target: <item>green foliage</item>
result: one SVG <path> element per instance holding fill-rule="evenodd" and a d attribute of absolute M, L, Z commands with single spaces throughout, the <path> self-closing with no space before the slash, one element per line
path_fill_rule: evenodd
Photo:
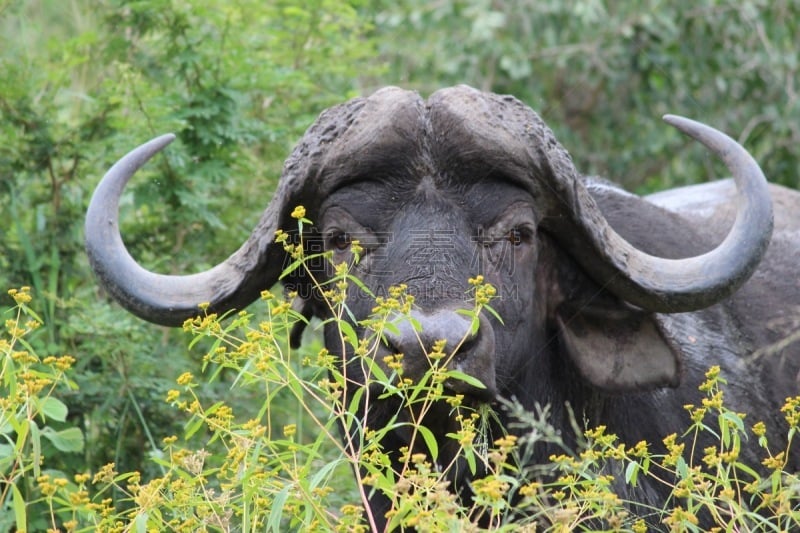
<path fill-rule="evenodd" d="M 59 0 L 0 1 L 0 286 L 31 286 L 40 299 L 43 326 L 28 337 L 32 346 L 47 353 L 77 353 L 75 380 L 80 389 L 68 393 L 71 416 L 87 427 L 85 452 L 68 459 L 78 471 L 114 461 L 120 469 L 160 471 L 145 459 L 158 451 L 157 440 L 181 427 L 176 414 L 165 408 L 162 399 L 176 373 L 200 367 L 186 352 L 183 335 L 150 328 L 100 297 L 84 255 L 82 224 L 90 193 L 111 163 L 137 144 L 165 131 L 175 131 L 179 140 L 136 179 L 122 201 L 122 229 L 132 254 L 155 271 L 196 271 L 227 256 L 251 229 L 267 202 L 288 150 L 320 110 L 352 94 L 358 74 L 372 71 L 360 61 L 374 53 L 368 25 L 356 15 L 357 2 L 322 0 L 304 3 L 213 0 L 201 3 L 164 0 L 63 2 Z M 225 395 L 227 384 L 205 386 L 207 394 Z M 0 294 L 0 311 L 14 302 Z"/>
<path fill-rule="evenodd" d="M 8 291 L 17 304 L 14 315 L 5 321 L 4 334 L 0 341 L 0 467 L 0 529 L 7 532 L 15 523 L 18 530 L 45 529 L 51 522 L 42 518 L 46 513 L 36 513 L 34 509 L 47 510 L 39 502 L 42 493 L 53 494 L 59 487 L 64 488 L 69 484 L 63 472 L 57 468 L 63 466 L 62 456 L 80 452 L 85 448 L 82 430 L 67 420 L 68 406 L 56 396 L 66 390 L 76 389 L 76 384 L 65 374 L 76 362 L 71 355 L 40 358 L 25 338 L 42 325 L 41 319 L 28 305 L 31 299 L 29 288 Z M 51 477 L 60 480 L 51 483 Z M 44 461 L 51 456 L 56 459 Z"/>
<path fill-rule="evenodd" d="M 800 527 L 800 477 L 784 469 L 800 424 L 800 397 L 788 398 L 782 412 L 790 430 L 786 449 L 771 449 L 763 421 L 748 427 L 743 416 L 724 406 L 724 377 L 713 367 L 699 390 L 705 395 L 700 406 L 686 405 L 687 432 L 664 438 L 664 453 L 652 452 L 653 443 L 624 444 L 602 427 L 585 429 L 579 449 L 570 452 L 558 432 L 548 424 L 547 408 L 532 413 L 511 402 L 505 406 L 518 420 L 521 437 L 490 432 L 494 412 L 487 406 L 473 406 L 445 389 L 446 380 L 476 380 L 447 368 L 458 347 L 438 342 L 426 353 L 431 368 L 415 382 L 404 376 L 401 354 L 375 358 L 383 334 L 409 318 L 414 299 L 401 287 L 393 287 L 386 298 L 377 298 L 372 317 L 362 322 L 369 334 L 359 340 L 347 321 L 347 293 L 358 284 L 346 263 L 340 263 L 332 280 L 318 287 L 330 310 L 343 346 L 354 355 L 347 365 L 323 347 L 314 352 L 293 350 L 288 339 L 295 324 L 306 319 L 292 310 L 292 303 L 265 290 L 261 299 L 266 312 L 263 320 L 243 311 L 225 321 L 208 313 L 183 324 L 204 351 L 202 375 L 184 370 L 163 397 L 184 423 L 181 431 L 158 442 L 150 459 L 160 470 L 155 476 L 120 469 L 112 462 L 88 472 L 59 467 L 63 455 L 82 450 L 83 439 L 60 396 L 76 386 L 68 377 L 75 360 L 69 356 L 38 358 L 24 338 L 41 325 L 29 305 L 29 291 L 10 291 L 17 304 L 1 344 L 3 394 L 0 400 L 0 482 L 6 529 L 62 528 L 71 531 L 167 530 L 172 531 L 367 531 L 374 518 L 366 504 L 369 491 L 380 491 L 391 499 L 390 529 L 414 527 L 425 531 L 645 531 L 654 524 L 673 531 L 695 531 L 699 516 L 710 516 L 718 525 L 742 531 L 787 531 Z M 664 508 L 642 509 L 624 498 L 629 486 L 640 484 L 646 476 L 673 487 L 673 496 Z M 448 475 L 463 464 L 471 470 L 473 501 L 460 501 L 448 488 Z M 393 400 L 397 408 L 381 427 L 369 427 L 355 409 Z M 261 397 L 249 408 L 208 395 L 202 384 L 224 380 L 229 375 L 230 397 Z M 446 405 L 455 424 L 442 443 L 427 424 L 435 408 Z M 489 308 L 495 290 L 475 277 L 472 317 Z M 756 439 L 764 452 L 762 465 L 746 465 L 738 459 L 743 440 Z M 384 435 L 403 430 L 409 443 L 394 460 L 381 445 Z M 566 452 L 552 455 L 548 464 L 529 464 L 535 448 L 543 443 L 555 443 Z M 301 246 L 285 243 L 287 251 L 299 260 L 292 268 L 306 268 Z M 695 451 L 700 433 L 715 434 L 717 445 Z M 354 387 L 347 370 L 359 365 L 367 385 Z M 443 446 L 456 452 L 444 462 Z M 301 209 L 295 213 L 301 224 L 307 222 Z"/>
<path fill-rule="evenodd" d="M 381 31 L 381 52 L 396 80 L 427 92 L 457 82 L 516 96 L 539 112 L 571 153 L 582 172 L 601 175 L 632 189 L 652 190 L 719 177 L 726 171 L 685 148 L 692 144 L 660 121 L 661 114 L 674 113 L 696 118 L 730 134 L 750 150 L 770 181 L 800 187 L 800 100 L 797 93 L 798 68 L 797 37 L 800 33 L 800 4 L 794 0 L 772 1 L 705 0 L 693 3 L 652 0 L 645 2 L 486 0 L 427 2 L 409 0 L 400 2 L 377 2 L 372 15 Z"/>

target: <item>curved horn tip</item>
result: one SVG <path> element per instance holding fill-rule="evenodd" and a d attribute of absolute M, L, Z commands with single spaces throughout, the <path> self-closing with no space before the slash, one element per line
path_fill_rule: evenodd
<path fill-rule="evenodd" d="M 708 128 L 706 124 L 679 115 L 669 114 L 664 114 L 661 119 L 666 123 L 685 133 L 689 134 L 689 128 L 695 127 Z"/>
<path fill-rule="evenodd" d="M 129 152 L 117 161 L 106 174 L 99 187 L 102 187 L 104 182 L 108 179 L 113 182 L 120 181 L 126 183 L 134 173 L 148 161 L 176 139 L 176 135 L 172 133 L 167 133 L 154 138 L 142 144 Z"/>
<path fill-rule="evenodd" d="M 142 144 L 130 152 L 125 157 L 131 156 L 133 154 L 137 155 L 141 154 L 146 158 L 145 160 L 149 159 L 170 144 L 176 139 L 176 135 L 172 133 L 167 133 L 154 138 Z"/>
<path fill-rule="evenodd" d="M 147 144 L 153 144 L 157 152 L 165 147 L 170 144 L 176 139 L 176 135 L 173 133 L 168 133 L 159 136 L 153 139 Z"/>
<path fill-rule="evenodd" d="M 749 164 L 757 165 L 748 152 L 735 140 L 725 133 L 714 128 L 704 123 L 680 116 L 676 115 L 666 114 L 662 118 L 665 122 L 700 143 L 726 161 L 726 165 L 735 164 L 740 164 L 742 161 L 735 163 L 730 158 L 735 156 L 741 158 Z"/>

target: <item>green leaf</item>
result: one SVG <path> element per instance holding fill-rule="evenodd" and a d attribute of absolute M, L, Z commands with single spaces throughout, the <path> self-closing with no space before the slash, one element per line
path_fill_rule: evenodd
<path fill-rule="evenodd" d="M 385 322 L 383 325 L 384 330 L 386 330 L 393 334 L 398 336 L 400 335 L 400 331 L 396 324 L 395 324 L 391 322 Z"/>
<path fill-rule="evenodd" d="M 15 431 L 14 426 L 16 424 L 12 424 L 12 420 L 15 420 L 12 413 L 3 413 L 4 416 L 8 415 L 8 418 L 5 418 L 5 420 L 0 420 L 0 435 L 7 435 Z M 5 396 L 9 397 L 10 395 Z"/>
<path fill-rule="evenodd" d="M 479 314 L 473 309 L 459 309 L 455 312 L 464 316 L 470 319 L 470 334 L 474 336 L 477 334 L 480 325 Z"/>
<path fill-rule="evenodd" d="M 40 466 L 42 461 L 41 450 L 41 439 L 40 435 L 41 433 L 39 428 L 35 421 L 31 420 L 26 425 L 30 431 L 32 450 L 33 452 L 32 463 L 34 467 L 34 478 L 39 477 L 40 473 Z"/>
<path fill-rule="evenodd" d="M 645 457 L 641 466 L 641 470 L 645 473 L 643 474 L 647 474 L 649 473 L 649 469 L 651 462 L 650 456 L 649 455 Z"/>
<path fill-rule="evenodd" d="M 144 511 L 137 514 L 134 523 L 135 531 L 138 533 L 147 533 L 148 512 Z"/>
<path fill-rule="evenodd" d="M 387 383 L 390 381 L 389 378 L 384 371 L 376 361 L 369 356 L 367 356 L 362 360 L 362 364 L 364 364 L 367 368 L 367 378 L 373 381 L 380 383 Z"/>
<path fill-rule="evenodd" d="M 316 472 L 310 479 L 310 488 L 314 488 L 322 486 L 326 486 L 329 482 L 325 481 L 325 478 L 330 474 L 333 469 L 339 465 L 338 461 L 330 461 Z"/>
<path fill-rule="evenodd" d="M 57 398 L 50 396 L 40 399 L 38 407 L 39 411 L 43 416 L 45 420 L 50 419 L 60 422 L 66 421 L 68 410 L 67 406 Z"/>
<path fill-rule="evenodd" d="M 730 411 L 725 411 L 720 415 L 722 420 L 726 420 L 735 426 L 738 431 L 742 433 L 745 432 L 745 428 L 743 419 L 735 413 Z"/>
<path fill-rule="evenodd" d="M 679 479 L 686 479 L 688 475 L 688 466 L 686 462 L 683 457 L 678 457 L 676 463 L 675 469 Z"/>
<path fill-rule="evenodd" d="M 266 530 L 280 533 L 282 530 L 281 525 L 284 506 L 289 495 L 289 491 L 292 486 L 291 484 L 287 484 L 275 497 L 272 503 L 268 522 L 266 526 Z"/>
<path fill-rule="evenodd" d="M 436 460 L 438 456 L 438 444 L 435 437 L 431 431 L 426 427 L 421 425 L 415 427 L 419 433 L 425 441 L 429 451 L 430 451 L 432 459 Z"/>
<path fill-rule="evenodd" d="M 462 450 L 462 454 L 468 465 L 469 470 L 472 475 L 475 475 L 477 471 L 477 466 L 476 455 L 472 447 L 468 447 Z M 456 435 L 451 433 L 447 436 L 458 440 L 459 437 Z"/>
<path fill-rule="evenodd" d="M 14 457 L 15 453 L 14 446 L 7 444 L 0 444 L 0 465 L 2 465 L 3 459 L 9 459 Z M 3 471 L 1 466 L 0 471 Z"/>
<path fill-rule="evenodd" d="M 360 407 L 362 397 L 365 393 L 365 387 L 357 387 L 348 401 L 347 412 L 351 415 L 350 420 L 354 421 L 358 421 L 358 417 L 357 415 Z"/>
<path fill-rule="evenodd" d="M 475 317 L 477 315 L 475 311 L 472 309 L 457 309 L 456 308 L 455 313 L 471 318 Z"/>
<path fill-rule="evenodd" d="M 720 415 L 718 421 L 721 432 L 721 439 L 723 446 L 726 450 L 730 445 L 730 427 L 725 418 L 724 415 Z"/>
<path fill-rule="evenodd" d="M 79 452 L 83 450 L 84 442 L 83 434 L 79 428 L 68 428 L 63 430 L 57 431 L 49 427 L 45 427 L 42 431 L 42 436 L 48 440 L 59 450 L 65 452 Z"/>
<path fill-rule="evenodd" d="M 485 389 L 486 387 L 481 381 L 476 378 L 465 373 L 457 370 L 449 370 L 446 372 L 446 376 L 452 378 L 462 381 L 474 387 L 481 389 Z"/>
<path fill-rule="evenodd" d="M 16 524 L 16 529 L 19 531 L 27 531 L 28 527 L 27 523 L 26 504 L 23 496 L 16 485 L 17 484 L 11 484 L 13 495 L 13 505 Z"/>
<path fill-rule="evenodd" d="M 475 336 L 478 332 L 479 327 L 480 323 L 479 319 L 477 316 L 473 316 L 471 320 L 470 327 L 470 335 Z"/>
<path fill-rule="evenodd" d="M 353 327 L 348 322 L 341 320 L 337 324 L 341 332 L 345 337 L 349 344 L 354 348 L 358 346 L 358 337 Z"/>
<path fill-rule="evenodd" d="M 31 422 L 26 418 L 20 421 L 15 418 L 17 417 L 12 417 L 8 420 L 16 433 L 15 448 L 15 453 L 21 454 L 26 443 L 32 422 Z"/>
<path fill-rule="evenodd" d="M 631 461 L 626 468 L 625 475 L 625 482 L 636 488 L 637 482 L 638 474 L 640 470 L 638 462 Z"/>
<path fill-rule="evenodd" d="M 302 258 L 294 261 L 287 267 L 282 271 L 278 279 L 282 280 L 296 270 L 306 259 Z"/>
<path fill-rule="evenodd" d="M 375 295 L 362 281 L 355 276 L 348 274 L 346 277 L 347 281 L 353 283 L 366 294 L 369 298 L 375 299 Z"/>
<path fill-rule="evenodd" d="M 487 304 L 483 305 L 483 309 L 487 310 L 501 325 L 504 325 L 504 322 L 501 317 L 497 312 L 497 311 Z"/>
<path fill-rule="evenodd" d="M 185 431 L 184 438 L 187 440 L 191 438 L 203 425 L 203 419 L 199 417 L 193 417 L 190 421 L 186 423 L 185 427 Z"/>
<path fill-rule="evenodd" d="M 741 471 L 752 477 L 754 479 L 760 479 L 760 475 L 752 467 L 740 462 L 735 462 L 734 465 L 736 469 Z"/>

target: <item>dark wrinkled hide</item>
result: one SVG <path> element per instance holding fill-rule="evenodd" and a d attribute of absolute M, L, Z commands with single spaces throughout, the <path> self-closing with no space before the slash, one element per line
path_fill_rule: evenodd
<path fill-rule="evenodd" d="M 284 263 L 280 250 L 269 246 L 275 228 L 291 229 L 293 221 L 286 214 L 301 203 L 318 226 L 309 242 L 333 251 L 335 261 L 350 261 L 350 250 L 337 248 L 343 237 L 357 238 L 366 250 L 354 273 L 378 295 L 390 286 L 404 283 L 416 298 L 415 318 L 423 325 L 422 340 L 427 345 L 444 337 L 452 347 L 464 335 L 468 338 L 452 363 L 487 384 L 486 391 L 455 383 L 449 385 L 475 402 L 514 397 L 529 409 L 550 403 L 553 423 L 570 439 L 568 403 L 580 421 L 605 425 L 630 445 L 645 439 L 658 449 L 663 437 L 688 426 L 684 404 L 701 402 L 697 389 L 710 365 L 719 365 L 728 381 L 726 406 L 771 426 L 770 442 L 778 449 L 786 433 L 778 409 L 787 396 L 799 394 L 800 342 L 751 356 L 794 332 L 800 315 L 800 283 L 795 269 L 800 240 L 800 193 L 770 185 L 775 215 L 775 234 L 754 275 L 746 282 L 749 271 L 738 276 L 735 294 L 719 293 L 716 304 L 696 304 L 691 312 L 665 314 L 630 305 L 619 297 L 627 287 L 599 281 L 589 253 L 584 253 L 581 239 L 606 235 L 608 230 L 581 230 L 570 213 L 585 211 L 584 196 L 593 198 L 600 210 L 586 216 L 605 219 L 630 244 L 651 255 L 668 258 L 693 257 L 715 247 L 727 234 L 739 202 L 730 181 L 674 190 L 643 200 L 601 181 L 571 176 L 571 161 L 539 118 L 514 98 L 482 94 L 464 87 L 437 92 L 426 101 L 411 92 L 388 88 L 369 98 L 356 99 L 323 113 L 287 160 L 279 190 L 252 236 L 221 269 L 208 291 L 196 297 L 222 310 L 254 300 L 265 281 L 274 282 Z M 102 283 L 136 314 L 161 323 L 179 323 L 191 309 L 192 300 L 177 297 L 175 302 L 156 310 L 114 283 L 110 268 L 89 238 L 87 246 Z M 467 278 L 480 273 L 498 289 L 500 297 L 492 304 L 505 323 L 484 315 L 477 336 L 467 335 L 468 323 L 454 311 L 466 306 Z M 404 352 L 407 376 L 423 373 L 427 365 L 422 348 L 408 327 L 401 326 L 377 355 Z M 638 488 L 619 487 L 625 497 L 661 508 L 668 494 L 662 485 L 641 480 Z M 302 295 L 305 314 L 327 317 L 327 312 L 302 275 L 285 281 Z M 443 464 L 454 451 L 444 434 L 453 428 L 448 406 L 432 413 L 427 426 L 439 430 Z M 354 289 L 347 304 L 357 319 L 367 318 L 374 304 Z M 397 408 L 385 402 L 364 413 L 369 426 L 378 426 Z M 757 466 L 762 455 L 752 441 L 743 450 L 743 462 Z M 398 431 L 382 444 L 391 452 L 406 444 L 406 436 Z M 387 509 L 388 501 L 378 494 L 370 502 L 379 521 Z M 451 476 L 454 491 L 467 490 L 464 467 Z M 326 345 L 334 352 L 341 346 L 333 326 L 325 330 Z M 362 383 L 358 365 L 350 365 L 348 377 Z M 552 450 L 541 448 L 536 459 L 544 461 Z M 795 453 L 789 469 L 800 469 L 800 458 Z M 157 278 L 160 287 L 183 281 Z M 550 173 L 570 178 L 548 180 Z M 192 277 L 192 290 L 203 283 Z"/>
<path fill-rule="evenodd" d="M 644 439 L 658 447 L 665 435 L 684 430 L 688 421 L 683 405 L 701 401 L 697 388 L 709 366 L 719 364 L 731 381 L 726 396 L 729 407 L 782 429 L 779 407 L 786 396 L 797 393 L 796 382 L 786 376 L 797 376 L 799 345 L 791 345 L 781 353 L 747 364 L 747 355 L 789 332 L 750 318 L 747 307 L 789 313 L 789 305 L 770 305 L 800 293 L 797 278 L 786 273 L 798 240 L 776 239 L 753 282 L 728 301 L 699 312 L 668 315 L 648 313 L 627 307 L 592 281 L 546 231 L 536 231 L 540 215 L 535 197 L 521 185 L 514 169 L 499 171 L 508 161 L 500 150 L 495 155 L 459 136 L 457 124 L 440 124 L 414 106 L 417 131 L 408 131 L 379 158 L 373 148 L 369 153 L 380 163 L 365 171 L 344 173 L 358 178 L 330 192 L 320 207 L 323 236 L 346 230 L 369 242 L 363 235 L 391 236 L 391 242 L 376 244 L 375 253 L 368 253 L 355 272 L 372 289 L 406 282 L 421 310 L 428 312 L 458 307 L 467 288 L 466 279 L 479 272 L 499 288 L 502 298 L 492 304 L 505 321 L 504 327 L 490 318 L 495 349 L 492 374 L 474 373 L 506 398 L 515 398 L 531 409 L 538 403 L 553 405 L 553 424 L 567 432 L 570 426 L 565 403 L 591 425 L 603 424 L 631 445 Z M 673 388 L 643 386 L 641 391 L 602 390 L 582 377 L 563 348 L 558 320 L 575 321 L 594 312 L 594 322 L 604 333 L 591 349 L 619 350 L 609 339 L 616 335 L 640 344 L 643 352 L 658 350 L 674 354 L 680 368 Z M 675 258 L 697 255 L 713 247 L 730 224 L 703 235 L 710 222 L 695 223 L 691 212 L 676 216 L 600 181 L 588 188 L 613 227 L 633 245 L 653 255 Z M 661 485 L 643 483 L 637 490 L 620 487 L 631 499 L 661 507 L 668 493 Z M 505 241 L 488 248 L 475 241 L 477 235 L 488 233 L 500 239 L 514 226 L 531 231 L 530 241 L 517 246 Z M 367 316 L 372 306 L 363 296 L 347 303 L 357 317 Z M 742 454 L 747 464 L 759 464 L 761 455 L 754 447 Z M 776 195 L 790 195 L 799 208 L 798 194 L 775 186 Z M 338 346 L 333 327 L 326 332 L 326 345 Z M 626 327 L 643 322 L 644 334 L 631 334 Z M 386 448 L 391 450 L 407 443 L 400 434 Z M 781 210 L 775 218 L 792 221 L 791 213 Z M 378 410 L 371 425 L 380 424 L 382 413 Z M 538 456 L 544 460 L 552 450 L 540 449 Z M 372 501 L 382 510 L 383 499 L 377 495 Z M 396 406 L 384 406 L 387 414 L 395 412 Z M 432 421 L 430 427 L 452 429 Z M 776 431 L 775 444 L 780 448 L 781 436 Z M 776 290 L 764 294 L 764 284 Z M 389 168 L 380 167 L 388 161 L 395 163 Z M 351 160 L 365 163 L 354 153 Z M 404 116 L 403 127 L 412 121 Z"/>

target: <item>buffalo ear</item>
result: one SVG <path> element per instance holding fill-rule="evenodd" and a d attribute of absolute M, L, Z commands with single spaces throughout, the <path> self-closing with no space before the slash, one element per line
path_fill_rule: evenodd
<path fill-rule="evenodd" d="M 619 303 L 598 305 L 588 305 L 578 308 L 571 305 L 562 304 L 556 313 L 560 339 L 565 351 L 583 378 L 596 387 L 608 392 L 627 392 L 648 390 L 665 386 L 676 387 L 680 382 L 681 362 L 676 349 L 662 332 L 653 313 L 627 307 Z"/>

